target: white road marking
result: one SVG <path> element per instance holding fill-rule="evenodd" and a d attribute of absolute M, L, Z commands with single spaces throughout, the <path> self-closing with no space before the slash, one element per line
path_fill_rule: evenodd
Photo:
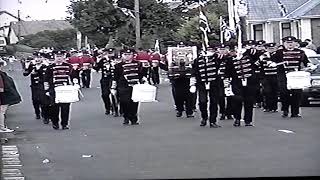
<path fill-rule="evenodd" d="M 291 134 L 296 133 L 290 130 L 279 130 L 277 131 L 286 133 Z"/>

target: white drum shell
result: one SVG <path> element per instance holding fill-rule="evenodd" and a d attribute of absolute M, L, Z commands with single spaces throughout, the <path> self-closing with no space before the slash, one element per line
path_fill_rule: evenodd
<path fill-rule="evenodd" d="M 61 86 L 55 87 L 55 103 L 71 103 L 78 102 L 80 100 L 79 97 L 79 86 L 67 85 L 65 86 Z"/>
<path fill-rule="evenodd" d="M 295 72 L 290 72 L 286 74 L 287 80 L 287 89 L 303 89 L 311 87 L 311 74 L 309 72 L 301 71 L 293 71 Z"/>
<path fill-rule="evenodd" d="M 155 102 L 156 100 L 156 87 L 148 84 L 137 84 L 133 86 L 132 97 L 131 99 L 135 102 Z"/>

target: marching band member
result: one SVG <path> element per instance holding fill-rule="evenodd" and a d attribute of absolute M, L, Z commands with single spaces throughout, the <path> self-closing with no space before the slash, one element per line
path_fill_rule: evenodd
<path fill-rule="evenodd" d="M 43 60 L 42 57 L 38 56 L 36 57 L 35 58 L 34 63 L 30 63 L 23 73 L 24 76 L 29 76 L 30 74 L 31 80 L 31 86 L 30 84 L 31 89 L 32 101 L 36 116 L 36 119 L 40 119 L 42 115 L 44 125 L 49 123 L 49 99 L 46 97 L 44 88 L 45 74 L 47 70 L 47 66 L 43 64 Z"/>
<path fill-rule="evenodd" d="M 159 66 L 159 65 L 161 58 L 159 53 L 155 52 L 154 52 L 152 53 L 151 54 L 150 60 L 151 62 L 151 71 L 152 81 L 155 85 L 160 83 Z"/>
<path fill-rule="evenodd" d="M 99 59 L 97 63 L 93 68 L 97 71 L 101 70 L 101 80 L 100 80 L 102 97 L 105 107 L 105 114 L 108 115 L 110 114 L 111 106 L 112 105 L 113 105 L 114 117 L 119 116 L 119 111 L 117 103 L 111 104 L 112 100 L 111 98 L 110 100 L 110 90 L 112 83 L 112 79 L 114 75 L 115 61 L 115 50 L 114 48 L 111 48 L 103 50 L 106 51 L 104 55 Z M 112 96 L 113 100 L 114 101 L 118 100 L 116 96 Z"/>
<path fill-rule="evenodd" d="M 139 51 L 137 52 L 135 56 L 135 60 L 139 61 L 140 63 L 141 61 L 142 66 L 142 70 L 147 76 L 148 83 L 151 84 L 151 80 L 152 76 L 151 71 L 151 65 L 150 60 L 151 56 L 147 51 L 142 49 L 143 48 L 139 48 Z"/>
<path fill-rule="evenodd" d="M 263 46 L 263 44 L 266 42 L 262 40 L 257 42 L 253 40 L 246 40 L 248 41 L 244 41 L 243 44 L 245 47 L 247 55 L 254 61 L 258 61 L 260 60 L 260 56 L 264 53 Z M 257 72 L 255 72 L 259 82 L 259 85 L 255 93 L 256 94 L 255 99 L 256 106 L 254 106 L 259 108 L 262 107 L 263 98 L 261 93 L 260 78 L 260 68 L 254 70 Z"/>
<path fill-rule="evenodd" d="M 233 107 L 235 122 L 234 120 L 234 126 L 238 128 L 241 124 L 240 123 L 242 111 L 242 107 L 244 106 L 244 116 L 245 126 L 253 126 L 252 120 L 253 116 L 253 106 L 255 99 L 255 93 L 257 90 L 259 82 L 255 70 L 260 66 L 259 62 L 253 59 L 251 54 L 251 49 L 241 52 L 241 55 L 233 59 L 233 65 L 235 70 L 233 76 L 232 74 L 232 79 L 231 83 L 232 87 L 232 90 L 234 94 L 233 101 Z"/>
<path fill-rule="evenodd" d="M 232 113 L 232 97 L 230 96 L 226 96 L 224 88 L 224 81 L 230 81 L 230 74 L 228 69 L 232 62 L 233 58 L 231 54 L 230 53 L 230 45 L 221 44 L 216 47 L 217 49 L 218 58 L 217 58 L 219 65 L 220 63 L 219 70 L 220 86 L 221 86 L 220 90 L 219 105 L 219 109 L 221 116 L 220 115 L 220 120 L 224 120 L 226 119 L 233 120 Z"/>
<path fill-rule="evenodd" d="M 274 55 L 277 49 L 276 48 L 276 43 L 267 43 L 266 45 L 265 43 L 266 51 L 264 54 L 259 57 L 262 61 L 262 73 L 263 81 L 262 79 L 263 87 L 263 93 L 265 97 L 265 103 L 264 112 L 277 112 L 278 106 L 278 84 L 277 71 L 277 67 L 272 67 L 268 66 L 273 62 L 274 62 Z"/>
<path fill-rule="evenodd" d="M 68 57 L 67 62 L 68 63 L 72 65 L 73 71 L 72 69 L 72 74 L 70 76 L 73 84 L 75 84 L 75 82 L 78 82 L 76 83 L 80 84 L 80 70 L 81 72 L 80 67 L 81 61 L 80 54 L 75 51 L 71 51 L 70 57 Z M 76 78 L 76 81 L 75 80 Z"/>
<path fill-rule="evenodd" d="M 218 76 L 218 72 L 220 64 L 217 59 L 218 59 L 218 55 L 213 52 L 208 51 L 197 59 L 195 59 L 192 68 L 193 72 L 193 76 L 190 81 L 190 93 L 194 93 L 197 88 L 199 95 L 199 107 L 201 114 L 202 120 L 199 126 L 206 126 L 208 119 L 209 119 L 210 128 L 216 128 L 221 127 L 217 123 L 218 106 L 220 87 L 220 80 Z M 207 108 L 208 104 L 208 95 L 209 97 L 209 118 L 208 116 L 208 112 Z"/>
<path fill-rule="evenodd" d="M 58 51 L 55 55 L 55 59 L 54 63 L 49 66 L 46 73 L 45 84 L 45 89 L 49 91 L 47 94 L 48 94 L 53 98 L 51 99 L 55 99 L 55 93 L 54 88 L 59 86 L 68 85 L 72 84 L 70 77 L 70 75 L 72 71 L 72 67 L 70 64 L 66 63 L 66 60 L 64 56 L 64 52 Z M 70 103 L 56 103 L 54 102 L 51 108 L 51 118 L 53 129 L 58 130 L 59 128 L 59 115 L 61 111 L 61 125 L 63 130 L 69 129 L 68 125 L 69 123 Z"/>
<path fill-rule="evenodd" d="M 83 54 L 80 59 L 81 63 L 82 74 L 81 72 L 82 82 L 83 88 L 90 88 L 91 78 L 91 69 L 94 63 L 95 63 L 93 57 L 90 56 L 88 51 L 84 49 Z"/>
<path fill-rule="evenodd" d="M 291 72 L 297 70 L 301 70 L 301 65 L 303 62 L 304 66 L 314 67 L 309 61 L 303 50 L 301 50 L 296 48 L 296 44 L 297 39 L 292 36 L 287 36 L 281 40 L 283 40 L 284 49 L 278 50 L 275 55 L 275 62 L 278 63 L 284 62 L 286 63 L 278 67 L 278 77 L 280 92 L 280 96 L 282 103 L 282 117 L 288 117 L 289 110 L 289 106 L 291 106 L 291 117 L 301 117 L 299 109 L 302 95 L 302 89 L 298 89 L 290 90 L 287 89 L 287 82 L 286 73 Z M 271 64 L 271 66 L 276 66 L 275 64 Z"/>
<path fill-rule="evenodd" d="M 123 125 L 128 125 L 130 121 L 132 125 L 139 125 L 138 118 L 138 108 L 139 102 L 133 102 L 131 98 L 132 94 L 133 86 L 141 82 L 143 77 L 142 66 L 140 62 L 134 60 L 134 50 L 130 49 L 125 49 L 127 50 L 123 50 L 122 57 L 125 60 L 115 65 L 114 77 L 111 88 L 111 92 L 114 96 L 117 92 L 119 94 L 121 107 L 122 107 L 124 120 Z"/>
<path fill-rule="evenodd" d="M 194 117 L 193 110 L 192 98 L 193 96 L 191 92 L 189 91 L 190 87 L 190 78 L 192 74 L 192 68 L 187 68 L 185 62 L 186 64 L 185 59 L 183 60 L 177 60 L 180 62 L 173 62 L 173 64 L 168 66 L 170 66 L 171 70 L 169 69 L 168 75 L 171 82 L 172 88 L 172 92 L 177 110 L 176 117 L 181 117 L 184 110 L 186 111 L 186 115 L 188 119 L 189 118 Z M 178 47 L 184 46 L 185 45 L 181 42 L 179 46 Z"/>

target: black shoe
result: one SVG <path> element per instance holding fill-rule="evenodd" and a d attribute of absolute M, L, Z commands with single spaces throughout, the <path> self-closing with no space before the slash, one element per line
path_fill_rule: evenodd
<path fill-rule="evenodd" d="M 182 112 L 178 111 L 176 114 L 176 117 L 181 117 L 182 116 Z"/>
<path fill-rule="evenodd" d="M 52 125 L 53 129 L 58 130 L 59 128 L 59 126 L 57 125 Z"/>
<path fill-rule="evenodd" d="M 106 111 L 105 114 L 105 115 L 109 115 L 110 113 L 110 111 Z"/>
<path fill-rule="evenodd" d="M 203 126 L 201 127 L 206 126 L 207 122 L 207 120 L 202 120 L 200 124 L 200 126 Z"/>
<path fill-rule="evenodd" d="M 71 129 L 67 126 L 63 126 L 62 129 L 64 130 L 66 130 Z"/>
<path fill-rule="evenodd" d="M 210 128 L 217 128 L 222 127 L 220 126 L 215 123 L 210 123 Z"/>
<path fill-rule="evenodd" d="M 193 118 L 194 116 L 194 114 L 187 114 L 187 118 Z"/>
<path fill-rule="evenodd" d="M 292 113 L 291 118 L 301 118 L 303 117 L 299 114 L 293 114 Z"/>
<path fill-rule="evenodd" d="M 48 118 L 44 118 L 43 121 L 44 124 L 49 124 L 49 119 Z"/>
<path fill-rule="evenodd" d="M 282 116 L 284 118 L 288 117 L 288 111 L 283 111 Z"/>
<path fill-rule="evenodd" d="M 254 126 L 253 123 L 246 123 L 245 126 L 250 127 Z"/>
<path fill-rule="evenodd" d="M 220 119 L 221 120 L 225 120 L 225 118 L 226 118 L 224 114 L 221 114 Z"/>
<path fill-rule="evenodd" d="M 129 125 L 129 119 L 126 119 L 126 117 L 123 123 L 123 125 Z"/>
<path fill-rule="evenodd" d="M 139 123 L 137 122 L 132 122 L 131 125 L 139 125 Z"/>
<path fill-rule="evenodd" d="M 241 125 L 240 122 L 240 120 L 235 120 L 233 126 L 238 127 Z"/>
<path fill-rule="evenodd" d="M 115 117 L 119 117 L 119 113 L 115 113 L 114 116 Z"/>
<path fill-rule="evenodd" d="M 232 115 L 228 115 L 226 116 L 228 120 L 233 120 L 233 116 Z"/>
<path fill-rule="evenodd" d="M 40 115 L 36 115 L 36 119 L 41 119 Z"/>
<path fill-rule="evenodd" d="M 268 109 L 264 109 L 263 112 L 270 112 L 272 111 Z"/>

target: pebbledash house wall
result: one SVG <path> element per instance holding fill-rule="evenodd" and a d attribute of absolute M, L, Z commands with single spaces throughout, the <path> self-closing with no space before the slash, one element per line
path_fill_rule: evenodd
<path fill-rule="evenodd" d="M 313 42 L 318 48 L 320 45 L 320 18 L 318 19 L 312 19 L 311 22 L 311 28 L 312 34 Z"/>
<path fill-rule="evenodd" d="M 290 23 L 291 28 L 290 33 L 290 35 L 294 36 L 299 39 L 303 41 L 307 38 L 312 39 L 314 44 L 318 47 L 320 46 L 320 18 L 304 18 L 302 19 L 289 20 L 262 22 L 250 22 L 250 20 L 247 24 L 247 35 L 248 39 L 259 40 L 261 40 L 261 38 L 257 39 L 255 35 L 254 26 L 258 25 L 262 25 L 263 40 L 265 40 L 269 43 L 270 42 L 274 42 L 280 44 L 282 43 L 281 40 L 284 36 L 281 31 L 283 30 L 279 26 L 284 23 Z M 307 28 L 303 23 L 307 22 L 307 25 L 309 20 L 309 24 Z M 269 27 L 272 26 L 272 28 L 266 28 Z"/>

